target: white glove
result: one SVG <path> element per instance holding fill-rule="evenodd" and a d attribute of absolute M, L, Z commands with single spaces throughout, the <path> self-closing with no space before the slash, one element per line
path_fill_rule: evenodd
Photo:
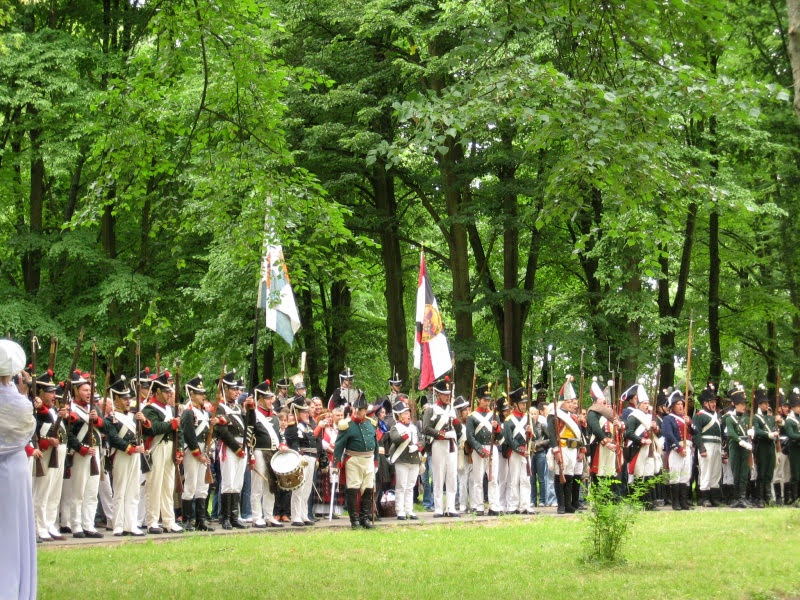
<path fill-rule="evenodd" d="M 755 434 L 754 428 L 749 428 L 747 431 L 747 435 L 751 438 L 753 438 Z"/>
<path fill-rule="evenodd" d="M 752 444 L 744 440 L 739 440 L 739 445 L 749 451 L 753 450 L 752 449 Z"/>
<path fill-rule="evenodd" d="M 408 446 L 408 449 L 411 454 L 412 453 L 416 452 L 418 450 L 418 446 L 416 444 L 412 444 Z"/>
<path fill-rule="evenodd" d="M 456 438 L 456 434 L 454 430 L 450 430 L 446 432 L 445 433 L 445 439 L 450 439 L 455 440 Z"/>
<path fill-rule="evenodd" d="M 769 435 L 770 438 L 774 440 L 778 438 L 778 432 L 771 432 Z"/>

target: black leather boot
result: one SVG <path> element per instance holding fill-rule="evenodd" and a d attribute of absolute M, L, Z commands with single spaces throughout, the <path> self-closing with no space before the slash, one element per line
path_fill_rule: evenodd
<path fill-rule="evenodd" d="M 690 502 L 690 489 L 689 484 L 680 484 L 680 505 L 682 510 L 693 510 L 694 508 Z"/>
<path fill-rule="evenodd" d="M 680 500 L 680 484 L 673 484 L 669 486 L 671 488 L 672 508 L 674 510 L 682 510 L 682 506 Z"/>
<path fill-rule="evenodd" d="M 247 525 L 239 519 L 240 493 L 232 493 L 230 502 L 230 522 L 233 528 L 246 529 Z"/>
<path fill-rule="evenodd" d="M 219 507 L 220 513 L 220 523 L 223 530 L 231 530 L 232 528 L 230 517 L 232 494 L 228 493 L 220 493 L 220 503 Z"/>
<path fill-rule="evenodd" d="M 359 528 L 357 509 L 357 498 L 358 490 L 354 489 L 346 488 L 346 494 L 345 499 L 346 507 L 350 520 L 352 529 L 356 529 Z"/>
<path fill-rule="evenodd" d="M 373 529 L 374 526 L 370 518 L 372 510 L 372 499 L 374 490 L 371 488 L 367 488 L 362 492 L 361 505 L 361 511 L 359 521 L 362 528 L 369 529 Z"/>
<path fill-rule="evenodd" d="M 566 476 L 565 478 L 566 480 L 563 486 L 565 513 L 570 514 L 575 513 L 575 509 L 573 506 L 572 498 L 573 486 L 573 476 Z"/>
<path fill-rule="evenodd" d="M 558 476 L 554 476 L 554 489 L 557 501 L 558 506 L 557 511 L 558 514 L 563 514 L 567 511 L 565 510 L 564 493 L 564 484 L 561 483 Z"/>
<path fill-rule="evenodd" d="M 573 476 L 572 480 L 571 495 L 571 503 L 574 513 L 582 509 L 580 499 L 581 481 L 579 477 Z"/>
<path fill-rule="evenodd" d="M 215 531 L 212 527 L 205 522 L 208 517 L 207 510 L 207 498 L 197 498 L 194 500 L 195 504 L 195 529 L 199 531 Z"/>
<path fill-rule="evenodd" d="M 191 499 L 187 500 L 182 500 L 182 524 L 184 531 L 194 531 L 195 529 L 192 523 L 194 516 L 194 501 Z"/>

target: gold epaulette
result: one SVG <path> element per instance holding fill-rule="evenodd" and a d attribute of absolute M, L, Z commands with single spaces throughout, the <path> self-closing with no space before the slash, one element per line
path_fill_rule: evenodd
<path fill-rule="evenodd" d="M 351 421 L 350 417 L 342 419 L 338 422 L 338 428 L 340 431 L 344 431 L 348 429 Z"/>
<path fill-rule="evenodd" d="M 373 427 L 377 428 L 378 424 L 378 420 L 374 418 L 369 418 L 369 420 L 373 426 Z"/>

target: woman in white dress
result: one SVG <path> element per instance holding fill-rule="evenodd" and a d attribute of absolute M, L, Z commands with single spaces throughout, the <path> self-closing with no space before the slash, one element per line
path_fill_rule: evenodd
<path fill-rule="evenodd" d="M 0 342 L 0 497 L 4 499 L 0 506 L 0 530 L 3 536 L 3 543 L 0 547 L 0 600 L 11 599 L 36 599 L 36 537 L 33 513 L 32 488 L 29 463 L 25 448 L 31 440 L 36 425 L 31 402 L 19 392 L 10 379 L 23 369 L 26 361 L 24 352 L 19 345 L 3 338 Z"/>

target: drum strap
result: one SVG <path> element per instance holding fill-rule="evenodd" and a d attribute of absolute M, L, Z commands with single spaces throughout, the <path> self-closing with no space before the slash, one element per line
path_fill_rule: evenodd
<path fill-rule="evenodd" d="M 277 449 L 280 444 L 278 437 L 272 426 L 272 423 L 262 414 L 260 410 L 255 411 L 257 422 L 266 430 L 270 437 L 272 445 L 271 449 Z"/>

